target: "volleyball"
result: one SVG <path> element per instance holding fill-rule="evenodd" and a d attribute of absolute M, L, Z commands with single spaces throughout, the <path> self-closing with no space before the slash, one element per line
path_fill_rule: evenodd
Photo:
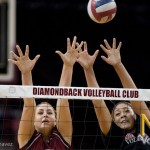
<path fill-rule="evenodd" d="M 109 22 L 114 18 L 116 14 L 117 8 L 116 2 L 113 0 L 89 0 L 87 7 L 88 14 L 89 16 L 94 22 L 102 24 L 105 23 Z"/>

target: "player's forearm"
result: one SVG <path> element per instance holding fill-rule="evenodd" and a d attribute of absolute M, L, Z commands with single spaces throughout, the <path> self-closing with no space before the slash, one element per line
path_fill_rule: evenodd
<path fill-rule="evenodd" d="M 97 82 L 93 68 L 89 68 L 91 69 L 84 69 L 84 71 L 87 83 L 88 87 L 99 87 L 98 83 Z"/>
<path fill-rule="evenodd" d="M 67 142 L 70 143 L 71 143 L 71 139 L 67 140 L 66 137 L 66 136 L 69 137 L 72 135 L 72 120 L 70 110 L 68 99 L 58 99 L 57 102 L 56 108 L 57 116 L 60 116 L 58 117 L 57 118 L 57 127 L 59 131 Z M 68 66 L 64 64 L 62 70 L 61 78 L 60 79 L 59 86 L 71 86 L 72 77 L 73 67 L 74 66 Z"/>
<path fill-rule="evenodd" d="M 31 72 L 24 74 L 22 74 L 22 85 L 31 85 L 32 86 L 33 85 L 32 76 Z"/>
<path fill-rule="evenodd" d="M 120 79 L 121 82 L 124 88 L 136 88 L 136 86 L 131 77 L 122 63 L 120 63 L 115 66 L 114 67 L 115 70 Z"/>
<path fill-rule="evenodd" d="M 62 73 L 61 76 L 59 84 L 59 86 L 71 86 L 72 78 L 73 70 L 73 66 L 71 66 L 63 65 Z"/>

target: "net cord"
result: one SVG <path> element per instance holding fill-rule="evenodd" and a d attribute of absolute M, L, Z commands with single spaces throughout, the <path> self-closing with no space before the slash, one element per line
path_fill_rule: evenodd
<path fill-rule="evenodd" d="M 112 88 L 103 88 L 83 87 L 71 87 L 51 86 L 32 86 L 12 85 L 0 85 L 0 98 L 36 98 L 56 99 L 60 98 L 65 99 L 78 99 L 82 100 L 93 99 L 98 100 L 102 99 L 109 100 L 135 100 L 146 101 L 150 101 L 150 89 L 140 89 Z"/>

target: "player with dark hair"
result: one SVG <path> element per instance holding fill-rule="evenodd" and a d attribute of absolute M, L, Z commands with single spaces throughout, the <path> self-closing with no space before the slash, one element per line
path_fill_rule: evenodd
<path fill-rule="evenodd" d="M 136 101 L 124 102 L 122 101 L 117 104 L 114 108 L 112 112 L 112 117 L 109 110 L 104 100 L 100 99 L 101 100 L 92 100 L 100 128 L 103 134 L 104 134 L 103 139 L 105 141 L 106 149 L 115 149 L 127 150 L 125 149 L 136 150 L 149 150 L 150 148 L 150 129 L 145 129 L 145 135 L 143 136 L 140 135 L 140 126 L 139 115 L 141 114 L 145 114 L 148 119 L 150 120 L 150 112 L 145 102 L 143 101 Z M 121 82 L 124 88 L 137 88 L 128 72 L 127 71 L 121 61 L 120 50 L 122 44 L 121 41 L 117 47 L 116 46 L 116 40 L 114 37 L 112 47 L 108 44 L 107 40 L 104 40 L 105 46 L 101 45 L 100 46 L 102 49 L 107 55 L 107 57 L 103 56 L 100 57 L 107 63 L 111 65 L 112 65 L 120 79 Z M 80 50 L 80 54 L 78 60 L 78 61 L 83 68 L 87 82 L 88 87 L 99 87 L 95 75 L 93 68 L 94 63 L 96 58 L 98 54 L 98 49 L 93 55 L 89 55 L 87 49 L 87 44 L 88 43 L 84 42 L 84 51 Z"/>
<path fill-rule="evenodd" d="M 47 150 L 45 149 L 62 150 L 71 149 L 72 135 L 72 120 L 70 112 L 69 104 L 68 99 L 58 99 L 56 106 L 56 113 L 52 106 L 48 102 L 43 102 L 40 104 L 36 105 L 36 102 L 34 98 L 24 98 L 24 104 L 18 132 L 18 142 L 20 150 Z M 60 79 L 59 86 L 71 86 L 72 76 L 73 70 L 73 66 L 76 60 L 78 53 L 78 49 L 81 49 L 82 43 L 76 48 L 76 42 L 77 38 L 75 36 L 71 45 L 70 38 L 67 38 L 67 51 L 64 55 L 61 51 L 55 51 L 61 58 L 63 62 L 62 74 Z M 37 55 L 32 61 L 29 57 L 29 45 L 26 46 L 25 55 L 22 51 L 18 45 L 16 47 L 18 51 L 18 55 L 11 51 L 11 53 L 15 60 L 10 59 L 9 61 L 17 66 L 21 72 L 22 76 L 22 85 L 26 86 L 33 85 L 32 80 L 32 70 L 40 56 L 41 55 Z"/>

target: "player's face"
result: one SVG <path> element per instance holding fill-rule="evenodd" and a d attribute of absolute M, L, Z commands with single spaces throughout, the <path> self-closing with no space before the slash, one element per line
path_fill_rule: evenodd
<path fill-rule="evenodd" d="M 122 104 L 118 104 L 114 111 L 114 121 L 116 125 L 122 129 L 124 129 L 129 130 L 133 128 L 135 119 L 135 117 L 136 119 L 135 114 L 132 108 L 128 105 L 124 103 L 120 103 Z"/>
<path fill-rule="evenodd" d="M 35 129 L 39 130 L 43 128 L 47 128 L 52 129 L 56 124 L 56 118 L 54 110 L 52 106 L 46 103 L 42 104 L 41 104 L 37 106 L 35 114 L 35 119 L 34 126 L 35 124 Z"/>

